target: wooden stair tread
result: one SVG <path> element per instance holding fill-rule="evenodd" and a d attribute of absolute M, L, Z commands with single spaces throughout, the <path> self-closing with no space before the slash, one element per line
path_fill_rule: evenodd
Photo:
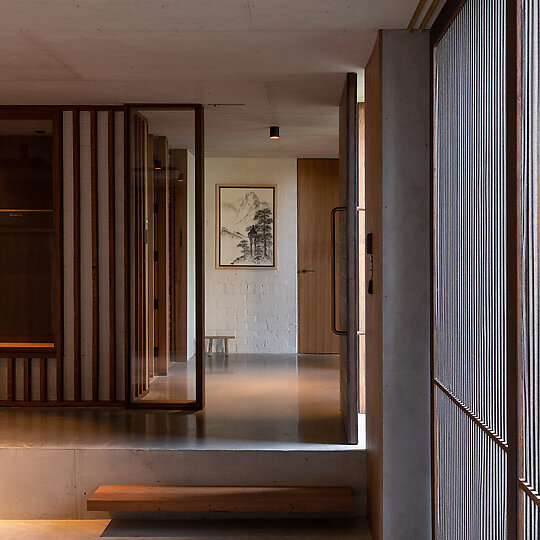
<path fill-rule="evenodd" d="M 87 501 L 87 510 L 92 511 L 209 512 L 263 512 L 340 513 L 353 511 L 352 489 L 348 487 L 239 487 L 195 486 L 148 486 L 102 485 L 97 488 Z"/>

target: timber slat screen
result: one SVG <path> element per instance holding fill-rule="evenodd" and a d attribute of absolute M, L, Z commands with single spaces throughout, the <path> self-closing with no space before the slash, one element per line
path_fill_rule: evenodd
<path fill-rule="evenodd" d="M 433 365 L 434 539 L 514 539 L 537 540 L 540 536 L 540 200 L 539 179 L 540 126 L 539 69 L 540 11 L 539 0 L 450 0 L 432 28 L 434 78 L 433 143 Z"/>
<path fill-rule="evenodd" d="M 55 131 L 55 158 L 61 179 L 57 199 L 60 209 L 57 226 L 60 230 L 58 250 L 63 256 L 63 269 L 59 265 L 58 272 L 62 278 L 55 296 L 63 307 L 63 319 L 55 352 L 47 354 L 39 350 L 19 356 L 13 353 L 0 357 L 0 406 L 36 406 L 111 405 L 124 403 L 125 356 L 124 307 L 125 303 L 124 270 L 124 120 L 123 106 L 81 106 L 73 107 L 51 106 L 47 107 L 0 107 L 1 114 L 15 115 L 54 113 L 58 119 Z"/>

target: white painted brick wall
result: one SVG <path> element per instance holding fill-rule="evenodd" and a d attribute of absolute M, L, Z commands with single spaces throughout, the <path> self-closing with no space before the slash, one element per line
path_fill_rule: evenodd
<path fill-rule="evenodd" d="M 230 342 L 230 352 L 249 353 L 295 353 L 297 349 L 297 170 L 296 159 L 266 158 L 206 158 L 206 181 L 206 330 L 207 334 L 228 333 L 235 334 L 238 338 Z M 277 233 L 277 270 L 215 269 L 215 184 L 247 184 L 277 184 L 277 207 L 276 211 Z"/>

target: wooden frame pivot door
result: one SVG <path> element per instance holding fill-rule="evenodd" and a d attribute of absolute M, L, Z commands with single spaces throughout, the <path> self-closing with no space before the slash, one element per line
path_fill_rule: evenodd
<path fill-rule="evenodd" d="M 129 340 L 127 392 L 131 406 L 191 410 L 201 410 L 204 405 L 204 302 L 204 111 L 202 105 L 183 105 L 129 104 L 125 106 L 127 151 L 126 156 L 126 182 L 128 227 L 129 309 Z M 186 298 L 180 301 L 179 296 L 185 288 L 178 287 L 177 276 L 184 276 L 189 272 L 190 298 L 194 298 L 192 311 L 184 313 L 181 308 L 187 305 Z M 178 182 L 188 182 L 188 176 L 190 182 L 185 195 L 190 196 L 188 216 L 182 214 L 177 200 Z M 178 151 L 183 155 L 189 155 L 187 169 L 179 172 L 178 157 L 171 145 L 173 140 L 185 150 Z M 179 331 L 178 324 L 184 324 L 192 337 L 186 348 L 183 337 L 187 333 Z M 180 239 L 188 242 L 191 248 L 178 252 Z M 170 131 L 175 134 L 172 138 L 165 135 Z M 180 124 L 187 119 L 188 125 Z"/>
<path fill-rule="evenodd" d="M 357 77 L 356 73 L 348 73 L 346 78 L 339 109 L 339 204 L 346 211 L 336 213 L 337 228 L 335 241 L 337 245 L 336 262 L 337 271 L 333 277 L 336 281 L 336 291 L 333 307 L 337 312 L 335 333 L 339 334 L 340 342 L 340 402 L 342 418 L 349 444 L 358 444 L 358 267 L 358 124 Z"/>

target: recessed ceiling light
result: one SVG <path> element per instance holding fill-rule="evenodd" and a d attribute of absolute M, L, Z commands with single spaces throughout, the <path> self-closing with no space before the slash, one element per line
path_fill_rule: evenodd
<path fill-rule="evenodd" d="M 279 139 L 279 126 L 270 126 L 270 138 L 273 139 Z"/>

